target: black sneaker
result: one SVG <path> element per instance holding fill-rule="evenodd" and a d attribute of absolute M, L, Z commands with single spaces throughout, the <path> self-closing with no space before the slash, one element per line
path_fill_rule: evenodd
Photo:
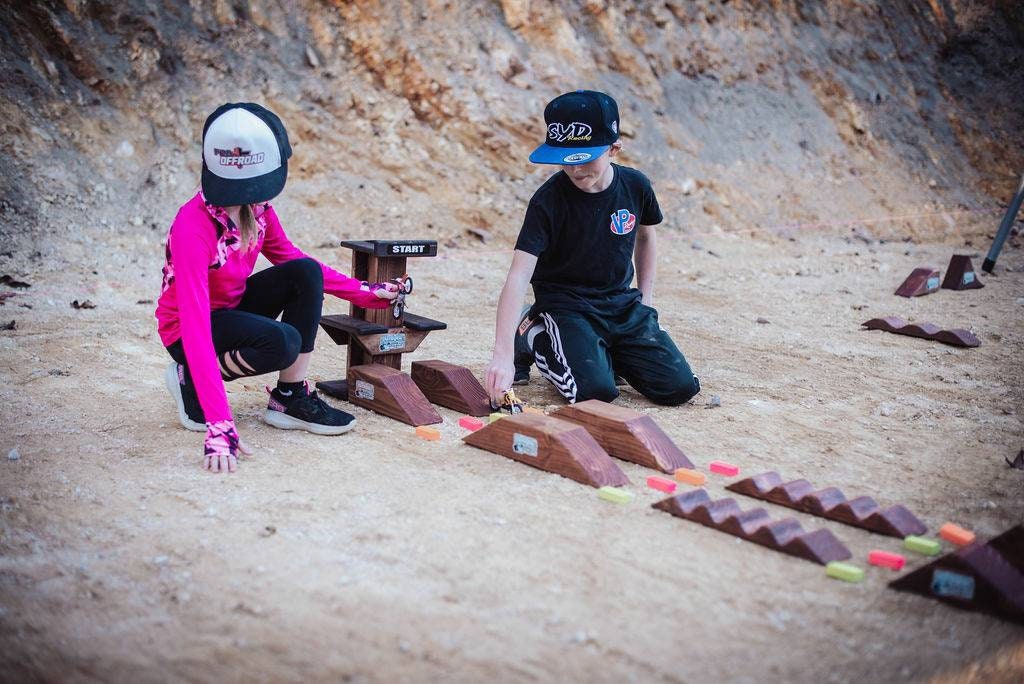
<path fill-rule="evenodd" d="M 303 396 L 284 397 L 276 388 L 270 392 L 270 399 L 264 415 L 264 421 L 275 427 L 283 429 L 300 429 L 321 435 L 337 435 L 347 432 L 355 426 L 356 420 L 351 414 L 332 407 L 324 402 L 315 391 L 309 391 L 307 385 L 307 394 Z"/>
<path fill-rule="evenodd" d="M 514 353 L 513 357 L 514 371 L 513 386 L 528 385 L 530 376 L 530 367 L 535 363 L 535 357 L 528 343 L 528 332 L 534 327 L 539 327 L 540 323 L 534 318 L 529 318 L 527 314 L 530 307 L 528 306 L 523 309 L 520 322 L 517 328 L 514 339 Z"/>
<path fill-rule="evenodd" d="M 189 430 L 199 432 L 206 432 L 207 428 L 204 415 L 193 386 L 189 377 L 180 364 L 173 362 L 165 370 L 165 385 L 175 401 L 178 411 L 178 416 L 182 426 Z"/>

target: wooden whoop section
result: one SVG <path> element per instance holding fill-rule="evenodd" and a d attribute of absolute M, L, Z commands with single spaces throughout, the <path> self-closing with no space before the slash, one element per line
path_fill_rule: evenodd
<path fill-rule="evenodd" d="M 981 345 L 981 341 L 971 332 L 966 329 L 941 329 L 936 325 L 929 323 L 912 324 L 898 317 L 872 318 L 860 325 L 869 330 L 881 330 L 895 334 L 911 336 L 959 347 L 977 347 Z"/>
<path fill-rule="evenodd" d="M 780 552 L 824 565 L 830 562 L 849 559 L 852 554 L 829 530 L 821 528 L 806 533 L 799 522 L 792 517 L 774 521 L 765 510 L 760 508 L 743 511 L 733 498 L 712 500 L 705 489 L 695 489 L 666 499 L 651 505 L 654 508 Z"/>
<path fill-rule="evenodd" d="M 551 415 L 583 425 L 608 454 L 614 457 L 667 473 L 674 473 L 677 468 L 693 469 L 694 465 L 678 446 L 664 433 L 651 417 L 631 409 L 592 399 L 559 408 Z"/>
<path fill-rule="evenodd" d="M 521 413 L 499 419 L 464 437 L 463 441 L 469 445 L 483 449 L 548 472 L 554 473 L 593 487 L 628 485 L 628 478 L 584 427 L 575 423 L 542 414 Z"/>
<path fill-rule="evenodd" d="M 835 487 L 816 489 L 805 479 L 784 482 L 779 474 L 772 470 L 726 485 L 727 490 L 877 533 L 902 539 L 907 536 L 924 534 L 928 529 L 911 511 L 899 504 L 882 509 L 872 497 L 860 496 L 848 500 L 842 492 Z"/>

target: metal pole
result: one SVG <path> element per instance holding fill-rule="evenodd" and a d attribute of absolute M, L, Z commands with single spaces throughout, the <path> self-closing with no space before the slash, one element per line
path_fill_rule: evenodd
<path fill-rule="evenodd" d="M 1024 200 L 1024 176 L 1022 176 L 1021 183 L 1008 208 L 986 258 L 983 263 L 982 268 L 984 271 L 991 274 L 994 268 L 996 260 L 1007 237 L 1011 227 Z"/>

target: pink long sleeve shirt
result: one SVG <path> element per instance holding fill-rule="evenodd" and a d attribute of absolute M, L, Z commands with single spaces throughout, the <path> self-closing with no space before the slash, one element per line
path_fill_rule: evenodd
<path fill-rule="evenodd" d="M 201 191 L 179 210 L 168 234 L 162 289 L 155 313 L 160 337 L 164 345 L 168 346 L 181 339 L 196 393 L 207 422 L 233 420 L 212 340 L 210 311 L 235 308 L 241 300 L 257 259 L 261 253 L 274 265 L 307 256 L 288 239 L 273 208 L 267 203 L 251 206 L 259 229 L 255 246 L 246 251 L 241 244 L 240 233 L 223 208 L 208 204 Z M 325 292 L 350 301 L 363 308 L 384 308 L 388 302 L 363 289 L 361 281 L 342 274 L 321 263 Z"/>

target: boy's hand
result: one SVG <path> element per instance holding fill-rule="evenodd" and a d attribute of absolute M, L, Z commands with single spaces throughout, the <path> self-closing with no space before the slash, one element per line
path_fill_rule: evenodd
<path fill-rule="evenodd" d="M 492 401 L 500 404 L 505 393 L 512 385 L 514 377 L 514 365 L 511 357 L 506 359 L 495 356 L 487 366 L 485 374 L 485 388 Z"/>

